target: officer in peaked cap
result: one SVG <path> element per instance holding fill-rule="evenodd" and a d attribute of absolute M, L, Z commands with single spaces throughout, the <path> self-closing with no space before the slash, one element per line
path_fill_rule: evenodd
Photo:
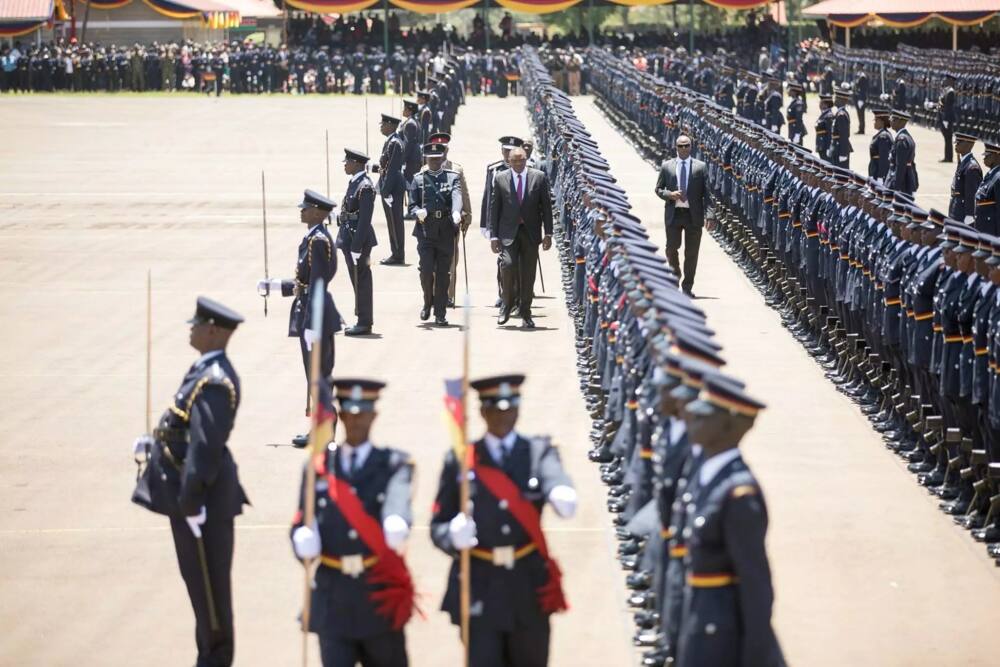
<path fill-rule="evenodd" d="M 418 118 L 419 106 L 417 102 L 409 100 L 403 100 L 403 120 L 399 128 L 399 134 L 403 137 L 405 145 L 404 150 L 404 172 L 405 186 L 408 187 L 413 177 L 420 169 L 423 163 L 422 148 L 425 141 Z"/>
<path fill-rule="evenodd" d="M 462 220 L 463 202 L 461 181 L 458 173 L 443 167 L 447 147 L 446 143 L 430 143 L 425 145 L 423 150 L 427 163 L 427 169 L 418 173 L 414 179 L 409 192 L 410 212 L 417 220 L 412 233 L 418 240 L 419 272 L 423 298 L 420 320 L 427 321 L 433 308 L 436 326 L 447 326 L 446 312 L 453 251 Z"/>
<path fill-rule="evenodd" d="M 380 127 L 381 134 L 386 137 L 379 161 L 379 177 L 377 185 L 390 238 L 391 254 L 379 263 L 386 265 L 405 265 L 405 241 L 403 217 L 403 200 L 407 185 L 407 181 L 404 174 L 406 146 L 404 137 L 397 131 L 401 122 L 398 118 L 382 113 Z"/>
<path fill-rule="evenodd" d="M 918 189 L 919 181 L 915 161 L 916 144 L 906 127 L 912 115 L 902 109 L 893 109 L 891 113 L 891 128 L 896 132 L 890 157 L 889 171 L 886 182 L 886 187 L 911 195 Z"/>
<path fill-rule="evenodd" d="M 298 510 L 292 522 L 291 539 L 295 556 L 304 561 L 320 561 L 314 577 L 309 630 L 318 635 L 323 667 L 352 667 L 358 663 L 383 667 L 405 667 L 408 663 L 403 629 L 414 609 L 414 586 L 402 554 L 412 525 L 411 493 L 414 467 L 409 455 L 398 449 L 374 445 L 370 432 L 377 414 L 374 407 L 385 384 L 374 379 L 342 378 L 333 382 L 339 417 L 345 432 L 344 441 L 330 444 L 322 456 L 316 478 L 314 518 L 312 525 L 304 525 L 305 475 L 303 471 Z"/>
<path fill-rule="evenodd" d="M 834 115 L 832 110 L 833 108 L 833 99 L 831 95 L 820 95 L 820 113 L 816 121 L 814 129 L 816 146 L 816 154 L 825 161 L 829 161 L 830 149 Z"/>
<path fill-rule="evenodd" d="M 198 297 L 194 316 L 190 320 L 190 344 L 200 355 L 185 375 L 152 434 L 141 435 L 131 446 L 137 461 L 146 463 L 131 500 L 155 513 L 168 516 L 179 568 L 195 613 L 198 665 L 228 666 L 233 663 L 234 641 L 230 575 L 234 541 L 234 519 L 249 502 L 238 480 L 237 469 L 227 443 L 240 401 L 240 380 L 225 351 L 230 337 L 244 318 L 222 304 L 205 297 Z"/>
<path fill-rule="evenodd" d="M 312 190 L 306 190 L 299 205 L 301 222 L 309 227 L 299 246 L 297 262 L 294 277 L 290 279 L 263 279 L 257 282 L 258 293 L 265 296 L 272 292 L 294 297 L 290 312 L 288 336 L 298 338 L 308 388 L 310 364 L 309 358 L 313 345 L 321 344 L 320 377 L 330 377 L 334 363 L 334 334 L 341 329 L 341 319 L 328 289 L 337 269 L 337 261 L 333 240 L 324 222 L 328 219 L 337 204 Z M 313 290 L 318 288 L 321 281 L 324 294 L 323 322 L 313 322 L 311 305 Z M 297 436 L 296 441 L 304 445 L 303 436 Z M 309 407 L 307 403 L 305 414 L 309 415 Z"/>
<path fill-rule="evenodd" d="M 869 148 L 869 157 L 868 176 L 877 180 L 879 184 L 884 183 L 889 171 L 889 164 L 893 143 L 893 136 L 889 128 L 890 111 L 882 108 L 873 108 L 874 123 L 876 131 L 871 140 Z"/>
<path fill-rule="evenodd" d="M 540 523 L 541 510 L 549 503 L 562 519 L 574 516 L 578 497 L 563 467 L 557 449 L 546 436 L 524 436 L 514 429 L 519 415 L 523 375 L 511 374 L 480 379 L 469 383 L 480 397 L 480 412 L 486 424 L 486 435 L 473 443 L 470 471 L 470 508 L 460 508 L 460 468 L 454 451 L 446 455 L 431 519 L 431 538 L 437 547 L 453 558 L 442 608 L 457 626 L 460 622 L 459 553 L 467 549 L 471 551 L 470 666 L 496 667 L 543 666 L 548 663 L 549 615 L 568 608 L 562 590 L 560 569 L 547 545 Z"/>
<path fill-rule="evenodd" d="M 988 170 L 976 192 L 975 203 L 975 219 L 974 226 L 978 231 L 995 236 L 1000 235 L 1000 144 L 991 142 L 985 142 L 984 164 Z"/>
<path fill-rule="evenodd" d="M 763 404 L 746 394 L 740 384 L 719 374 L 706 376 L 699 399 L 685 405 L 683 412 L 690 440 L 701 445 L 700 462 L 686 491 L 692 498 L 681 531 L 687 537 L 686 582 L 676 663 L 682 667 L 731 665 L 784 666 L 784 659 L 771 625 L 773 598 L 770 571 L 764 542 L 767 526 L 766 507 L 759 484 L 740 456 L 739 443 L 752 426 Z"/>
<path fill-rule="evenodd" d="M 459 230 L 463 238 L 471 224 L 472 217 L 470 193 L 465 177 L 463 166 L 451 159 L 448 151 L 450 147 L 451 135 L 444 132 L 438 132 L 430 135 L 428 143 L 433 144 L 440 144 L 445 146 L 445 158 L 442 164 L 443 169 L 454 171 L 458 174 L 462 200 L 462 217 Z M 460 250 L 460 236 L 455 234 L 450 271 L 450 279 L 448 291 L 448 307 L 455 307 L 455 302 L 458 268 L 458 262 Z M 425 165 L 422 169 L 428 169 Z"/>
<path fill-rule="evenodd" d="M 365 153 L 345 148 L 344 169 L 349 179 L 338 220 L 339 230 L 336 244 L 342 250 L 355 294 L 355 304 L 356 324 L 345 331 L 346 336 L 358 336 L 371 334 L 373 323 L 373 281 L 371 267 L 371 251 L 378 243 L 372 223 L 376 190 L 367 173 L 366 168 L 369 158 Z"/>
<path fill-rule="evenodd" d="M 850 87 L 845 84 L 843 87 L 839 88 L 835 94 L 835 111 L 832 126 L 830 152 L 830 162 L 840 167 L 849 168 L 850 164 L 850 154 L 853 149 L 850 142 L 850 117 L 847 107 L 851 99 L 852 93 Z"/>
<path fill-rule="evenodd" d="M 972 225 L 975 220 L 975 195 L 983 178 L 982 168 L 972 152 L 977 140 L 975 136 L 964 132 L 954 132 L 955 151 L 958 155 L 958 161 L 952 183 L 951 190 L 951 198 L 949 206 L 949 217 Z"/>

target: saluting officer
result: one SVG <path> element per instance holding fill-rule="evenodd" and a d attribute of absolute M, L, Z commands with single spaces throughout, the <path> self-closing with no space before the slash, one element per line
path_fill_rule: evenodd
<path fill-rule="evenodd" d="M 470 386 L 479 393 L 481 414 L 488 428 L 485 436 L 474 443 L 470 471 L 470 508 L 460 508 L 460 467 L 453 450 L 446 455 L 433 510 L 431 534 L 434 545 L 453 558 L 442 608 L 456 625 L 460 624 L 459 551 L 471 549 L 470 662 L 471 667 L 542 667 L 547 664 L 550 629 L 549 616 L 567 608 L 562 590 L 560 569 L 548 549 L 540 519 L 547 501 L 561 518 L 571 518 L 575 512 L 578 497 L 563 467 L 557 450 L 547 437 L 525 437 L 516 431 L 523 375 L 506 375 L 475 380 Z"/>
<path fill-rule="evenodd" d="M 1000 144 L 992 143 L 985 143 L 984 164 L 989 170 L 984 177 L 976 193 L 975 204 L 975 221 L 974 225 L 977 231 L 996 236 L 1000 235 L 1000 214 L 998 210 L 1000 199 Z"/>
<path fill-rule="evenodd" d="M 427 143 L 423 150 L 428 169 L 415 175 L 409 194 L 410 212 L 417 220 L 412 233 L 418 240 L 419 272 L 423 296 L 423 306 L 420 312 L 420 320 L 427 321 L 433 306 L 436 326 L 449 326 L 446 317 L 449 280 L 456 234 L 462 219 L 462 186 L 457 172 L 442 168 L 448 146 L 442 143 Z"/>
<path fill-rule="evenodd" d="M 399 265 L 405 263 L 405 247 L 403 213 L 403 199 L 407 184 L 404 177 L 405 155 L 405 140 L 397 130 L 400 124 L 400 119 L 386 114 L 381 114 L 380 131 L 386 137 L 379 160 L 379 177 L 377 185 L 390 238 L 391 255 L 379 262 L 384 265 Z"/>
<path fill-rule="evenodd" d="M 961 132 L 954 132 L 955 150 L 958 154 L 959 158 L 951 188 L 951 197 L 948 216 L 955 220 L 962 221 L 968 224 L 973 224 L 975 220 L 975 201 L 976 193 L 983 179 L 982 169 L 972 152 L 977 140 L 975 136 Z"/>
<path fill-rule="evenodd" d="M 198 296 L 195 314 L 190 321 L 190 344 L 201 355 L 188 370 L 152 435 L 142 435 L 133 442 L 133 455 L 148 459 L 131 500 L 157 514 L 168 515 L 178 563 L 196 618 L 197 666 L 224 667 L 233 663 L 234 641 L 230 575 L 234 543 L 234 517 L 242 513 L 242 506 L 249 502 L 238 480 L 237 469 L 227 443 L 240 401 L 240 380 L 226 354 L 227 342 L 243 318 L 232 310 L 208 298 Z"/>
<path fill-rule="evenodd" d="M 891 113 L 891 124 L 896 133 L 890 155 L 890 163 L 889 172 L 886 183 L 886 187 L 911 195 L 917 190 L 919 183 L 915 162 L 915 143 L 913 138 L 907 130 L 906 125 L 911 118 L 910 114 L 900 109 L 893 109 Z"/>
<path fill-rule="evenodd" d="M 265 296 L 274 291 L 285 297 L 294 296 L 289 318 L 288 337 L 299 337 L 301 354 L 308 387 L 310 364 L 310 353 L 313 345 L 322 340 L 320 367 L 321 377 L 330 377 L 334 364 L 334 334 L 341 329 L 341 319 L 329 291 L 330 283 L 338 268 L 333 239 L 324 223 L 337 204 L 312 190 L 305 190 L 302 201 L 299 205 L 301 222 L 309 227 L 299 246 L 297 263 L 294 278 L 261 280 L 257 284 L 258 293 Z M 324 300 L 323 323 L 312 322 L 311 295 L 319 280 L 323 280 Z M 300 446 L 305 446 L 304 436 L 297 436 L 293 441 Z M 308 404 L 305 413 L 309 414 Z"/>
<path fill-rule="evenodd" d="M 871 140 L 869 150 L 870 159 L 868 169 L 868 176 L 877 180 L 880 184 L 884 183 L 889 171 L 890 159 L 893 143 L 893 136 L 889 129 L 889 111 L 881 108 L 873 108 L 874 123 L 876 131 Z"/>
<path fill-rule="evenodd" d="M 686 405 L 683 410 L 690 441 L 700 445 L 702 461 L 689 483 L 685 493 L 693 498 L 684 518 L 683 532 L 687 537 L 686 571 L 687 575 L 677 657 L 678 667 L 736 667 L 741 666 L 776 667 L 785 665 L 779 644 L 771 626 L 773 591 L 765 543 L 767 512 L 760 486 L 740 455 L 739 442 L 752 427 L 757 414 L 764 406 L 746 394 L 737 383 L 721 375 L 706 375 L 699 399 Z"/>
<path fill-rule="evenodd" d="M 334 385 L 346 439 L 340 444 L 330 444 L 317 467 L 313 524 L 304 526 L 305 471 L 291 534 L 294 553 L 300 559 L 321 561 L 315 573 L 311 599 L 309 630 L 318 635 L 323 667 L 353 667 L 359 663 L 367 667 L 405 667 L 408 663 L 403 628 L 414 608 L 414 588 L 402 555 L 412 522 L 411 499 L 413 464 L 407 454 L 397 449 L 373 445 L 369 434 L 376 415 L 375 403 L 386 384 L 370 379 L 338 379 Z M 321 391 L 326 406 L 329 395 L 324 386 Z"/>
<path fill-rule="evenodd" d="M 337 245 L 342 251 L 350 273 L 350 277 L 355 293 L 357 323 L 344 331 L 347 336 L 371 335 L 373 323 L 373 282 L 371 268 L 371 252 L 377 241 L 372 223 L 375 195 L 375 188 L 365 169 L 370 158 L 365 154 L 351 149 L 345 149 L 344 171 L 350 178 L 338 219 L 339 227 Z"/>

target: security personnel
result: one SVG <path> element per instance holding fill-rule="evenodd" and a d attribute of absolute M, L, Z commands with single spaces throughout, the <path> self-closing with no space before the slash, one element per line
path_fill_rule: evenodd
<path fill-rule="evenodd" d="M 373 323 L 373 284 L 371 268 L 371 252 L 377 241 L 372 223 L 375 195 L 375 189 L 365 169 L 369 159 L 365 153 L 345 148 L 344 171 L 350 177 L 338 218 L 339 230 L 336 244 L 343 252 L 355 294 L 357 323 L 344 331 L 347 336 L 371 335 Z"/>
<path fill-rule="evenodd" d="M 547 665 L 551 614 L 567 609 L 561 585 L 561 572 L 547 545 L 540 520 L 544 505 L 549 502 L 560 517 L 569 519 L 576 511 L 577 495 L 561 463 L 558 451 L 547 437 L 526 437 L 515 430 L 520 404 L 520 387 L 526 377 L 514 374 L 480 379 L 469 384 L 479 393 L 486 434 L 471 445 L 470 486 L 470 508 L 460 508 L 460 466 L 453 450 L 446 455 L 432 512 L 431 535 L 434 545 L 453 558 L 442 608 L 456 625 L 460 624 L 459 554 L 463 550 L 471 550 L 470 663 L 471 667 L 499 667 L 542 666 Z"/>
<path fill-rule="evenodd" d="M 850 140 L 850 117 L 847 106 L 851 98 L 851 92 L 849 87 L 840 87 L 835 94 L 836 109 L 833 118 L 829 161 L 836 166 L 850 169 L 850 154 L 853 150 Z"/>
<path fill-rule="evenodd" d="M 889 173 L 886 182 L 887 187 L 911 196 L 919 186 L 919 181 L 915 163 L 915 152 L 916 148 L 914 140 L 906 128 L 906 125 L 911 118 L 910 114 L 900 109 L 893 109 L 891 113 L 891 126 L 896 133 L 890 155 Z"/>
<path fill-rule="evenodd" d="M 765 126 L 773 132 L 780 133 L 782 125 L 786 122 L 782 113 L 783 101 L 781 91 L 781 82 L 777 78 L 768 76 L 767 81 L 768 91 L 764 103 L 765 112 L 763 117 Z"/>
<path fill-rule="evenodd" d="M 415 176 L 409 192 L 410 212 L 417 220 L 412 233 L 417 238 L 418 246 L 420 280 L 423 293 L 423 306 L 420 312 L 420 320 L 427 321 L 433 308 L 436 326 L 448 326 L 446 315 L 448 296 L 449 277 L 456 235 L 462 220 L 462 188 L 458 172 L 442 168 L 448 145 L 441 143 L 429 143 L 424 146 L 423 153 L 427 162 L 427 170 L 419 173 Z"/>
<path fill-rule="evenodd" d="M 421 132 L 421 138 L 423 139 L 429 136 L 433 130 L 433 111 L 429 105 L 431 97 L 431 92 L 424 90 L 419 90 L 416 95 L 418 105 L 417 118 Z"/>
<path fill-rule="evenodd" d="M 155 513 L 168 516 L 178 562 L 196 618 L 197 664 L 211 667 L 232 665 L 234 653 L 233 617 L 230 574 L 234 542 L 234 517 L 242 513 L 242 505 L 250 504 L 238 480 L 237 469 L 227 443 L 240 401 L 240 381 L 225 351 L 230 338 L 243 318 L 232 310 L 208 298 L 198 296 L 195 314 L 191 321 L 190 345 L 202 355 L 188 370 L 153 433 L 141 436 L 133 442 L 133 456 L 147 462 L 131 500 Z"/>
<path fill-rule="evenodd" d="M 788 84 L 788 89 L 791 99 L 786 111 L 786 115 L 788 124 L 788 137 L 794 143 L 801 146 L 807 131 L 804 121 L 805 109 L 804 90 L 801 84 Z"/>
<path fill-rule="evenodd" d="M 951 197 L 948 216 L 955 220 L 962 221 L 968 224 L 973 224 L 975 220 L 975 196 L 983 177 L 982 169 L 972 152 L 977 140 L 975 136 L 962 132 L 954 132 L 955 148 L 959 158 L 951 188 Z"/>
<path fill-rule="evenodd" d="M 945 76 L 945 84 L 938 101 L 938 113 L 941 132 L 944 139 L 944 157 L 941 162 L 949 163 L 953 161 L 952 139 L 957 119 L 955 80 L 955 75 L 948 72 Z"/>
<path fill-rule="evenodd" d="M 976 193 L 975 202 L 975 221 L 974 226 L 977 231 L 995 236 L 1000 235 L 1000 214 L 998 210 L 1000 198 L 1000 144 L 994 143 L 985 143 L 984 164 L 989 169 L 982 181 Z"/>
<path fill-rule="evenodd" d="M 381 114 L 380 131 L 386 138 L 382 150 L 379 163 L 379 177 L 377 185 L 390 238 L 391 255 L 379 262 L 384 265 L 401 265 L 405 263 L 405 248 L 403 214 L 403 200 L 406 189 L 406 181 L 404 175 L 405 155 L 406 147 L 404 138 L 397 130 L 400 124 L 400 119 L 386 114 Z"/>
<path fill-rule="evenodd" d="M 867 106 L 869 95 L 869 88 L 867 75 L 863 69 L 860 69 L 855 79 L 853 87 L 853 97 L 858 119 L 858 127 L 857 134 L 864 135 L 866 126 L 865 117 L 865 110 Z"/>
<path fill-rule="evenodd" d="M 294 296 L 289 317 L 288 337 L 299 337 L 301 355 L 307 382 L 307 397 L 310 366 L 310 353 L 314 344 L 322 340 L 320 367 L 321 377 L 330 377 L 334 364 L 334 334 L 341 329 L 341 319 L 328 289 L 337 269 L 337 262 L 333 239 L 324 223 L 336 206 L 334 202 L 311 190 L 305 190 L 300 207 L 300 221 L 309 227 L 298 248 L 298 258 L 294 278 L 261 280 L 257 284 L 258 293 L 265 297 L 272 292 L 280 293 L 283 297 Z M 322 323 L 312 322 L 311 296 L 320 279 L 325 293 Z M 294 442 L 300 446 L 304 445 L 303 436 L 296 436 Z M 307 403 L 306 416 L 310 412 Z"/>
<path fill-rule="evenodd" d="M 417 116 L 420 107 L 415 101 L 403 100 L 403 121 L 399 130 L 405 142 L 404 163 L 403 175 L 408 187 L 414 176 L 420 169 L 423 163 L 422 147 L 425 142 Z"/>
<path fill-rule="evenodd" d="M 816 153 L 823 161 L 830 161 L 830 154 L 831 138 L 833 126 L 833 98 L 829 95 L 820 95 L 820 113 L 816 120 L 814 128 Z"/>
<path fill-rule="evenodd" d="M 291 532 L 293 551 L 301 561 L 319 560 L 312 587 L 309 630 L 318 635 L 323 667 L 353 667 L 357 664 L 376 667 L 404 667 L 408 664 L 403 627 L 414 610 L 414 586 L 402 555 L 412 525 L 411 494 L 414 467 L 408 455 L 400 450 L 373 445 L 369 432 L 376 416 L 375 404 L 385 384 L 372 379 L 338 379 L 333 383 L 346 438 L 341 444 L 330 443 L 317 467 L 313 524 L 304 525 L 305 489 L 306 476 L 303 472 L 298 508 Z M 320 392 L 330 398 L 325 386 Z"/>
<path fill-rule="evenodd" d="M 430 144 L 443 144 L 446 148 L 445 159 L 441 166 L 446 170 L 455 171 L 458 175 L 461 188 L 462 204 L 462 218 L 460 224 L 461 237 L 464 237 L 471 224 L 472 217 L 470 196 L 462 165 L 452 161 L 448 155 L 448 150 L 450 146 L 451 135 L 447 133 L 433 133 L 428 140 Z M 460 251 L 460 237 L 457 233 L 455 237 L 450 270 L 450 279 L 448 291 L 448 307 L 455 307 L 455 301 L 458 270 L 458 263 Z"/>
<path fill-rule="evenodd" d="M 764 540 L 767 528 L 767 510 L 759 484 L 741 457 L 738 446 L 764 405 L 749 396 L 737 385 L 720 375 L 705 375 L 705 387 L 697 400 L 686 405 L 683 410 L 690 441 L 700 444 L 702 461 L 689 483 L 685 495 L 691 494 L 693 507 L 686 512 L 682 531 L 687 537 L 687 587 L 685 591 L 676 664 L 680 667 L 710 666 L 715 667 L 737 666 L 775 667 L 784 666 L 784 658 L 771 625 L 773 591 Z"/>
<path fill-rule="evenodd" d="M 876 131 L 871 140 L 869 150 L 870 159 L 868 169 L 868 176 L 877 180 L 879 184 L 884 183 L 889 171 L 890 157 L 893 145 L 893 136 L 889 129 L 889 111 L 881 108 L 874 108 L 873 112 Z"/>

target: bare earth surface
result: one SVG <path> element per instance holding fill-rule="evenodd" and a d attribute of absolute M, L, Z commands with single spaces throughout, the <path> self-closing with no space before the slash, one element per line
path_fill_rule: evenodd
<path fill-rule="evenodd" d="M 193 622 L 165 521 L 128 503 L 135 472 L 128 445 L 144 428 L 145 275 L 152 269 L 154 289 L 154 420 L 195 355 L 187 345 L 186 320 L 197 294 L 211 295 L 243 313 L 248 321 L 235 335 L 230 353 L 243 381 L 243 400 L 230 444 L 253 504 L 238 521 L 234 577 L 238 665 L 297 665 L 301 572 L 286 541 L 303 455 L 292 449 L 267 447 L 303 430 L 304 379 L 296 340 L 286 338 L 287 302 L 272 298 L 266 320 L 253 283 L 263 275 L 259 180 L 262 167 L 267 173 L 271 274 L 289 276 L 302 232 L 295 206 L 304 187 L 325 191 L 324 131 L 330 131 L 331 192 L 344 191 L 340 146 L 365 149 L 363 98 L 135 98 L 35 96 L 3 99 L 0 105 L 0 322 L 0 404 L 0 665 L 180 665 L 193 663 Z M 791 665 L 985 665 L 999 651 L 1000 577 L 979 546 L 951 525 L 877 438 L 851 403 L 837 393 L 715 243 L 705 240 L 697 288 L 734 373 L 771 406 L 746 442 L 747 457 L 764 483 L 771 514 L 770 548 L 777 592 L 776 624 Z M 554 621 L 553 666 L 609 666 L 633 663 L 622 585 L 597 472 L 585 457 L 589 424 L 578 393 L 570 323 L 562 306 L 555 252 L 542 254 L 548 297 L 537 300 L 537 332 L 498 329 L 495 324 L 495 259 L 474 228 L 469 234 L 473 376 L 518 369 L 529 373 L 520 428 L 554 435 L 583 499 L 576 519 L 547 521 L 552 550 L 561 559 L 572 610 Z M 417 458 L 416 523 L 408 554 L 427 618 L 408 627 L 411 662 L 418 667 L 459 664 L 458 633 L 437 610 L 449 561 L 431 546 L 426 526 L 448 436 L 441 418 L 442 379 L 459 373 L 461 331 L 428 329 L 420 323 L 415 243 L 408 238 L 408 267 L 375 267 L 375 339 L 338 339 L 336 375 L 361 374 L 388 380 L 374 434 L 376 442 L 405 448 Z M 527 133 L 522 99 L 472 99 L 459 113 L 452 158 L 465 165 L 477 218 L 485 165 L 498 156 L 497 136 Z M 580 99 L 577 114 L 591 128 L 654 238 L 662 241 L 662 207 L 652 194 L 653 172 L 613 131 L 587 99 Z M 950 164 L 934 173 L 940 145 L 916 128 L 920 174 L 929 192 L 947 192 Z M 378 114 L 400 109 L 398 101 L 372 97 L 367 104 L 370 155 L 379 151 Z M 332 287 L 339 307 L 349 317 L 354 299 L 343 271 Z M 388 235 L 378 210 L 376 260 L 388 254 Z M 855 142 L 857 169 L 866 140 Z"/>

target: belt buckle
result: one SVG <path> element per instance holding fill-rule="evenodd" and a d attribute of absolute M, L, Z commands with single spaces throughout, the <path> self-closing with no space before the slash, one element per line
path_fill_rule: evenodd
<path fill-rule="evenodd" d="M 341 557 L 341 571 L 346 575 L 356 578 L 364 572 L 364 566 L 363 557 L 359 554 L 352 555 L 346 555 Z"/>
<path fill-rule="evenodd" d="M 506 546 L 504 547 L 495 547 L 492 552 L 493 565 L 499 567 L 505 567 L 510 570 L 514 569 L 515 561 L 515 554 L 513 546 Z"/>
<path fill-rule="evenodd" d="M 436 219 L 441 219 L 443 216 L 443 212 L 441 211 L 434 211 L 432 215 Z"/>

